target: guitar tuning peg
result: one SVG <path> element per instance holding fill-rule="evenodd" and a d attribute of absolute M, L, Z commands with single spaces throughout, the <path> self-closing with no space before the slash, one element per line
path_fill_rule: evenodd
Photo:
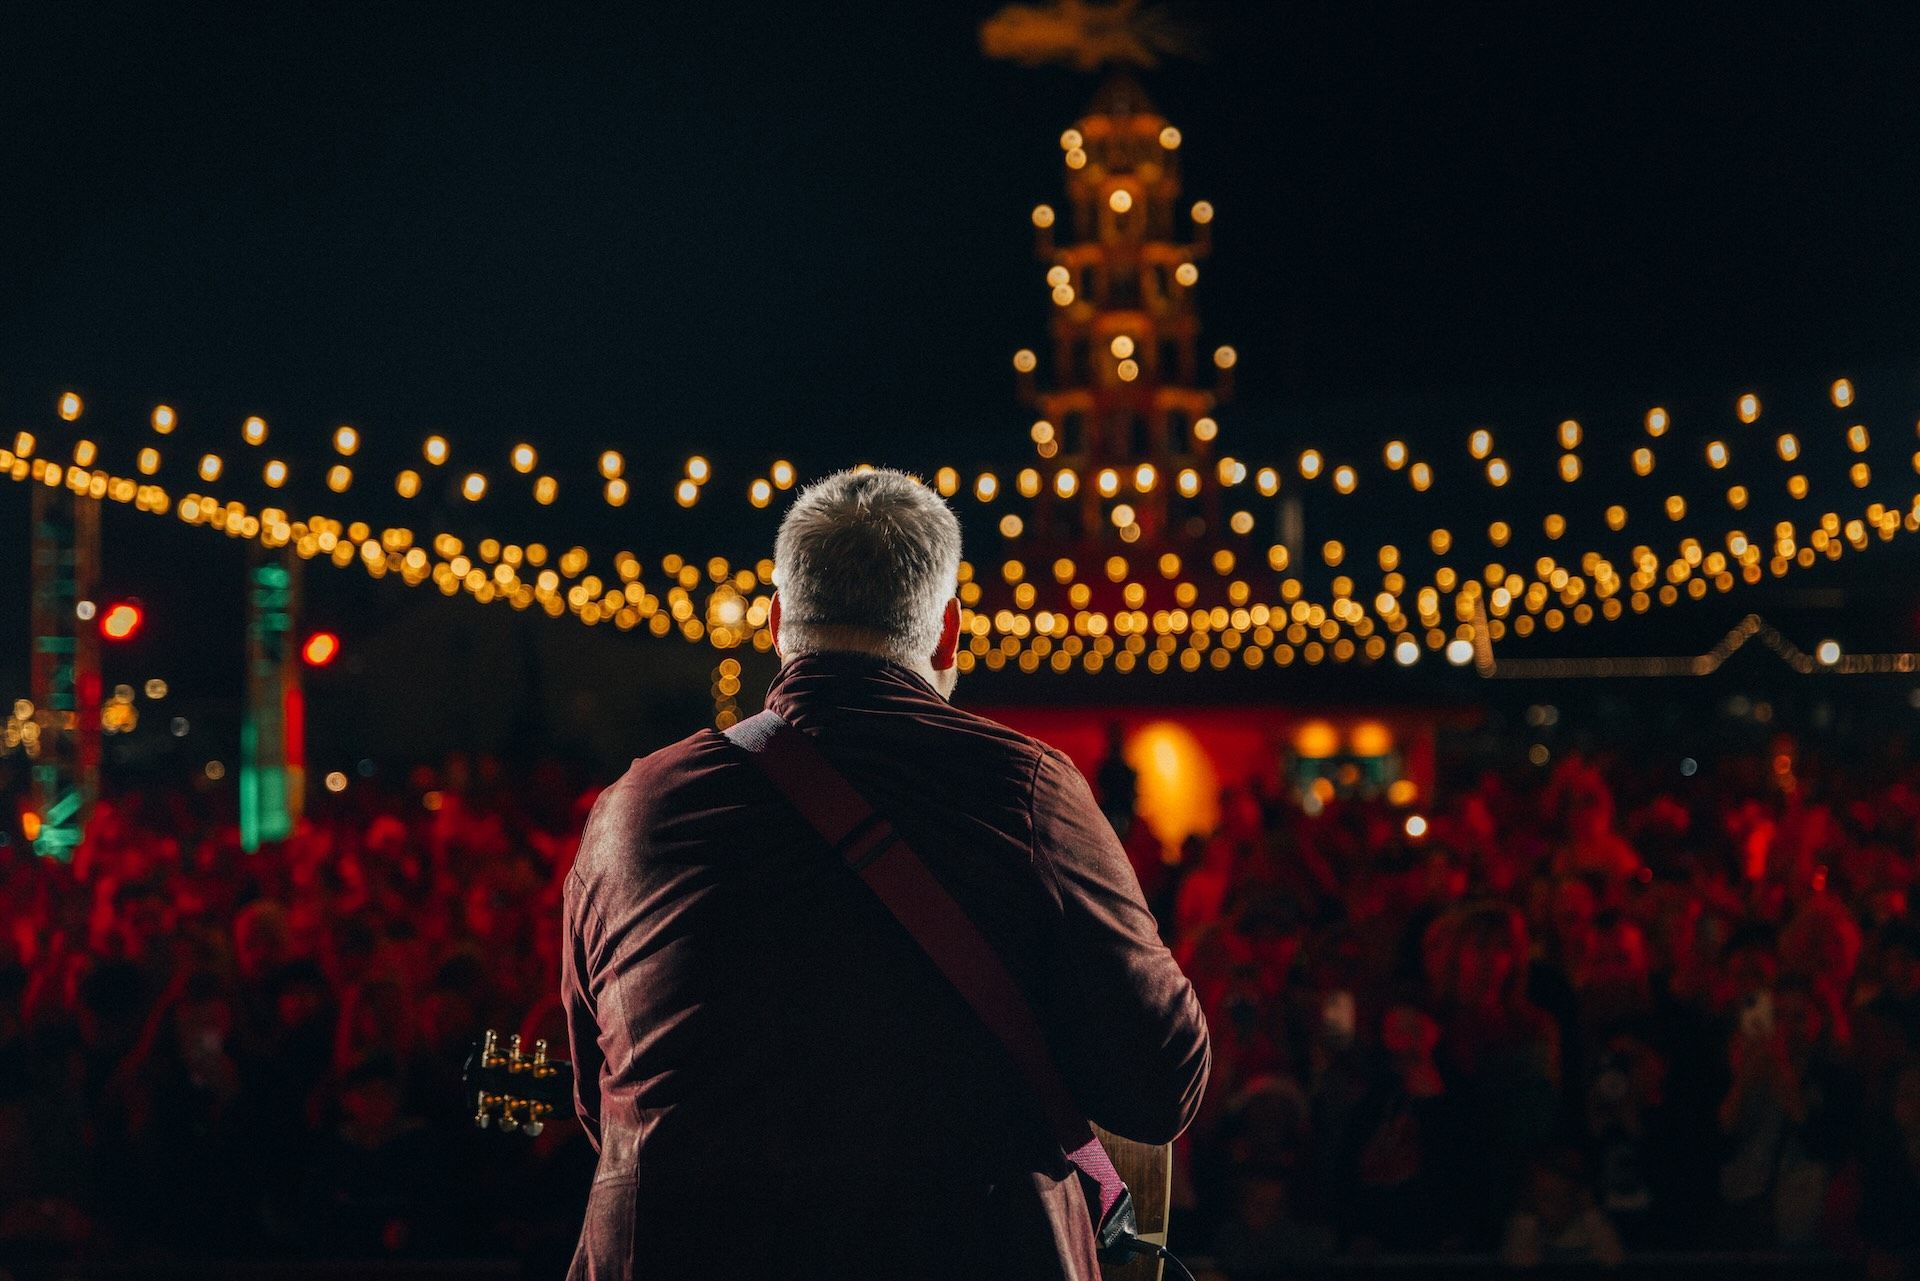
<path fill-rule="evenodd" d="M 544 1038 L 535 1040 L 532 1063 L 536 1068 L 545 1066 L 547 1062 L 548 1042 Z"/>
<path fill-rule="evenodd" d="M 482 1129 L 489 1128 L 490 1116 L 483 1096 L 478 1103 L 473 1120 L 476 1127 Z"/>
<path fill-rule="evenodd" d="M 510 1067 L 516 1068 L 522 1064 L 523 1060 L 521 1048 L 521 1038 L 519 1034 L 514 1034 L 508 1040 L 508 1060 Z"/>
<path fill-rule="evenodd" d="M 525 1133 L 530 1136 L 536 1137 L 542 1133 L 544 1128 L 543 1123 L 537 1120 L 527 1121 L 523 1127 Z"/>

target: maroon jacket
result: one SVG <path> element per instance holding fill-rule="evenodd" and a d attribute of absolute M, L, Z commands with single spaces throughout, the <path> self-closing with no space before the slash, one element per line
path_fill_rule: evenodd
<path fill-rule="evenodd" d="M 708 729 L 637 762 L 596 803 L 566 888 L 562 979 L 582 1121 L 600 1153 L 572 1277 L 822 1277 L 1096 1278 L 1086 1201 L 1005 1053 L 902 928 L 729 739 Z M 1142 1142 L 1170 1141 L 1195 1116 L 1209 1067 L 1208 1037 L 1197 998 L 1161 941 L 1126 858 L 1079 772 L 1060 752 L 949 704 L 913 673 L 875 658 L 833 654 L 791 660 L 771 686 L 766 704 L 811 737 L 920 855 L 998 951 L 1037 1011 L 1067 1082 L 1092 1121 Z"/>

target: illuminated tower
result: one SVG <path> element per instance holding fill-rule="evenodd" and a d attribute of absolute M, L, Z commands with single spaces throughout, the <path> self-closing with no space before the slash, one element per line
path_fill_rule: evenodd
<path fill-rule="evenodd" d="M 1035 545 L 1088 552 L 1138 543 L 1141 549 L 1186 546 L 1218 531 L 1218 488 L 1204 482 L 1217 427 L 1211 413 L 1230 390 L 1231 348 L 1221 348 L 1202 360 L 1194 291 L 1210 242 L 1211 208 L 1205 201 L 1180 209 L 1179 132 L 1158 114 L 1132 76 L 1114 72 L 1099 91 L 1085 116 L 1061 136 L 1068 194 L 1063 211 L 1043 204 L 1032 213 L 1054 310 L 1050 384 L 1040 385 L 1031 352 L 1016 358 L 1024 393 L 1040 415 L 1031 432 L 1042 459 L 1032 534 Z"/>
<path fill-rule="evenodd" d="M 289 549 L 276 554 L 256 550 L 248 581 L 247 651 L 247 702 L 241 742 L 240 819 L 242 847 L 249 852 L 290 836 L 303 807 L 305 775 L 304 701 L 294 631 L 298 610 L 298 573 L 301 562 Z"/>
<path fill-rule="evenodd" d="M 32 488 L 31 620 L 32 624 L 31 695 L 41 732 L 32 772 L 34 797 L 26 832 L 37 854 L 68 860 L 81 839 L 98 788 L 101 730 L 101 678 L 95 617 L 100 555 L 99 499 L 65 484 L 35 483 Z M 44 480 L 47 464 L 34 460 L 35 480 Z"/>

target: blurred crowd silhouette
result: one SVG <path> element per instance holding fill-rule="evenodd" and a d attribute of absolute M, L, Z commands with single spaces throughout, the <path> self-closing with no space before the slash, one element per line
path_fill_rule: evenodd
<path fill-rule="evenodd" d="M 1920 1198 L 1920 937 L 1908 910 L 1920 836 L 1920 770 L 1812 757 L 1786 740 L 1679 773 L 1632 752 L 1445 780 L 1409 836 L 1408 811 L 1371 798 L 1334 799 L 1310 815 L 1280 791 L 1249 783 L 1226 791 L 1219 831 L 1169 852 L 1126 814 L 1124 769 L 1098 771 L 1146 893 L 1204 1002 L 1213 1034 L 1214 1072 L 1202 1118 L 1177 1147 L 1175 1240 L 1231 1276 L 1314 1271 L 1334 1260 L 1452 1252 L 1495 1256 L 1514 1266 L 1611 1263 L 1640 1250 L 1784 1250 L 1869 1259 L 1883 1275 L 1916 1247 Z M 0 1263 L 127 1256 L 516 1257 L 564 1267 L 594 1158 L 571 1123 L 531 1139 L 475 1129 L 458 1078 L 471 1038 L 488 1025 L 565 1045 L 556 999 L 559 889 L 595 792 L 569 771 L 457 760 L 385 786 L 369 780 L 323 802 L 287 843 L 245 855 L 219 803 L 186 790 L 104 802 L 71 865 L 0 850 Z"/>

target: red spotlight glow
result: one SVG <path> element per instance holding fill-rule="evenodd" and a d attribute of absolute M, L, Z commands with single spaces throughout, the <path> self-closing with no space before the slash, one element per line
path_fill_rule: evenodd
<path fill-rule="evenodd" d="M 129 640 L 141 627 L 144 615 L 139 606 L 123 602 L 111 606 L 100 615 L 100 631 L 104 638 L 115 641 Z"/>
<path fill-rule="evenodd" d="M 339 638 L 334 633 L 322 631 L 312 634 L 307 640 L 302 650 L 302 658 L 311 667 L 323 667 L 331 663 L 339 653 L 340 645 Z"/>

